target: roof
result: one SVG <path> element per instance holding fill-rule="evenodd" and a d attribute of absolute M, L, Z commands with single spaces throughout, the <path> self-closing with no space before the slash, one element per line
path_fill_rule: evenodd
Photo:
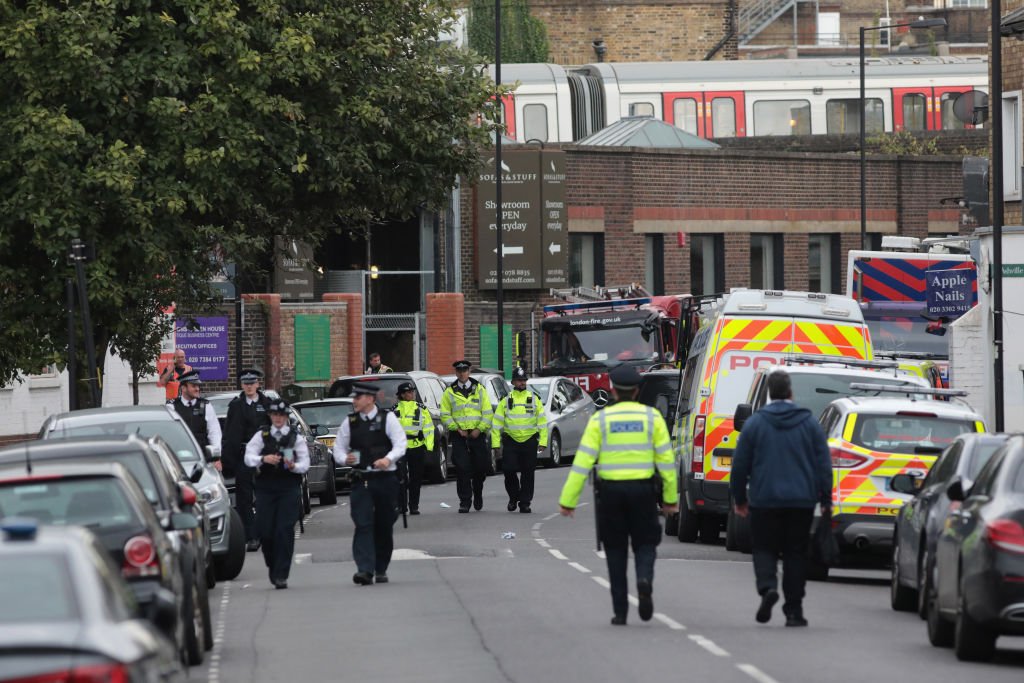
<path fill-rule="evenodd" d="M 827 294 L 780 290 L 734 289 L 726 297 L 720 309 L 723 314 L 752 317 L 763 316 L 793 316 L 803 318 L 819 318 L 837 320 L 844 320 L 851 323 L 863 323 L 863 313 L 858 303 L 850 297 L 834 294 Z"/>
<path fill-rule="evenodd" d="M 74 457 L 90 454 L 98 455 L 101 451 L 106 454 L 141 451 L 147 447 L 147 441 L 134 434 L 122 435 L 77 437 L 64 439 L 38 440 L 26 442 L 0 449 L 0 464 L 24 462 L 27 454 L 29 458 L 52 458 L 66 455 Z"/>
<path fill-rule="evenodd" d="M 588 146 L 663 148 L 678 149 L 718 149 L 720 145 L 693 135 L 663 121 L 647 116 L 641 117 L 626 117 L 581 140 L 576 141 L 575 145 Z"/>
<path fill-rule="evenodd" d="M 887 414 L 891 415 L 898 411 L 919 412 L 930 412 L 939 417 L 954 418 L 963 418 L 975 420 L 982 420 L 981 416 L 971 407 L 963 404 L 924 398 L 914 400 L 903 397 L 887 396 L 868 397 L 856 396 L 851 396 L 836 399 L 832 405 L 847 403 L 851 412 L 879 414 Z"/>

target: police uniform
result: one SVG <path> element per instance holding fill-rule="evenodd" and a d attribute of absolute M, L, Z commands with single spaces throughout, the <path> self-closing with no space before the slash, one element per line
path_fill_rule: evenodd
<path fill-rule="evenodd" d="M 187 424 L 202 448 L 213 445 L 220 449 L 223 440 L 221 428 L 213 407 L 208 400 L 203 397 L 187 400 L 180 396 L 168 402 Z M 189 383 L 202 384 L 197 370 L 192 370 L 179 376 L 179 383 L 183 385 Z"/>
<path fill-rule="evenodd" d="M 640 617 L 649 621 L 653 612 L 652 593 L 656 548 L 661 538 L 655 476 L 660 475 L 662 499 L 666 505 L 675 505 L 678 499 L 675 463 L 668 432 L 663 418 L 656 409 L 626 399 L 604 408 L 590 418 L 560 496 L 560 507 L 575 509 L 591 468 L 596 467 L 598 501 L 598 528 L 606 555 L 614 614 L 612 624 L 625 625 L 628 606 L 626 573 L 630 541 L 634 552 Z M 611 372 L 612 386 L 626 390 L 639 386 L 640 378 L 634 367 L 621 365 Z"/>
<path fill-rule="evenodd" d="M 482 509 L 483 503 L 482 498 L 483 486 L 490 467 L 490 460 L 486 433 L 491 427 L 492 408 L 485 388 L 471 376 L 464 385 L 456 378 L 444 391 L 441 402 L 441 419 L 450 433 L 453 462 L 457 471 L 457 492 L 460 502 L 459 513 L 468 513 L 471 503 L 476 510 Z M 456 370 L 470 369 L 471 364 L 464 359 L 452 364 Z M 470 435 L 473 430 L 479 430 L 480 434 L 475 438 Z M 459 429 L 468 432 L 465 437 L 459 434 Z"/>
<path fill-rule="evenodd" d="M 397 416 L 407 438 L 407 447 L 404 460 L 408 473 L 409 513 L 415 515 L 419 514 L 419 499 L 427 455 L 433 451 L 435 431 L 431 416 L 423 405 L 413 400 L 399 400 L 395 410 Z M 410 382 L 404 382 L 398 386 L 397 394 L 399 398 L 407 391 L 415 391 L 415 385 Z"/>
<path fill-rule="evenodd" d="M 357 585 L 368 585 L 372 582 L 384 583 L 388 581 L 387 572 L 393 549 L 393 526 L 398 516 L 399 483 L 396 463 L 405 455 L 407 443 L 406 435 L 394 413 L 380 410 L 376 405 L 368 413 L 354 412 L 339 426 L 333 452 L 334 461 L 346 465 L 349 453 L 358 453 L 358 460 L 353 466 L 353 482 L 350 497 L 352 518 L 356 528 L 353 537 L 353 557 L 357 567 L 353 580 Z M 362 383 L 352 383 L 352 394 L 378 395 L 378 386 Z M 375 469 L 374 462 L 385 458 L 391 462 L 386 469 Z"/>
<path fill-rule="evenodd" d="M 269 406 L 271 401 L 260 389 L 252 400 L 243 391 L 229 403 L 225 422 L 222 455 L 224 476 L 235 478 L 235 507 L 243 521 L 248 551 L 258 550 L 260 541 L 256 525 L 254 509 L 254 480 L 256 470 L 244 464 L 245 446 L 255 434 L 270 425 Z M 264 375 L 256 369 L 245 369 L 239 375 L 239 381 L 244 384 L 259 382 Z"/>
<path fill-rule="evenodd" d="M 509 512 L 515 511 L 517 503 L 522 514 L 531 512 L 538 449 L 547 446 L 547 422 L 543 402 L 530 388 L 513 389 L 510 394 L 498 403 L 495 409 L 492 430 L 492 447 L 502 449 L 502 468 L 509 500 L 507 508 Z M 515 367 L 512 377 L 513 381 L 528 379 L 524 368 Z"/>
<path fill-rule="evenodd" d="M 244 465 L 257 469 L 254 488 L 257 528 L 271 583 L 278 589 L 286 588 L 294 550 L 294 528 L 301 515 L 301 487 L 302 475 L 309 470 L 310 460 L 307 443 L 289 423 L 279 428 L 270 424 L 254 434 L 246 445 Z M 285 401 L 273 401 L 268 408 L 268 412 L 287 415 L 289 408 Z M 267 462 L 267 456 L 282 455 L 282 460 L 275 464 Z M 289 460 L 293 461 L 293 467 L 286 466 Z"/>

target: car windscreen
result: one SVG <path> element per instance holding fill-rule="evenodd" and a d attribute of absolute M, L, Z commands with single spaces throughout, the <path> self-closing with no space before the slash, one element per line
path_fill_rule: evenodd
<path fill-rule="evenodd" d="M 6 515 L 33 518 L 44 524 L 85 526 L 95 530 L 101 530 L 140 525 L 142 522 L 126 495 L 119 480 L 112 477 L 72 477 L 67 478 L 27 480 L 23 479 L 9 482 L 0 481 L 0 509 Z"/>
<path fill-rule="evenodd" d="M 46 438 L 71 438 L 75 437 L 137 434 L 144 438 L 160 435 L 182 463 L 200 462 L 200 455 L 196 450 L 196 445 L 184 424 L 172 419 L 164 420 L 120 420 L 116 422 L 84 424 L 77 424 L 73 421 L 66 423 L 58 423 L 56 428 L 47 433 Z"/>
<path fill-rule="evenodd" d="M 550 390 L 551 384 L 547 381 L 542 383 L 529 383 L 528 387 L 532 390 L 537 393 L 540 398 L 542 403 L 546 404 Z"/>
<path fill-rule="evenodd" d="M 353 405 L 349 403 L 332 403 L 301 406 L 294 407 L 301 415 L 305 422 L 309 425 L 318 425 L 327 427 L 335 430 L 353 410 Z"/>
<path fill-rule="evenodd" d="M 981 470 L 991 457 L 1003 444 L 1000 441 L 995 443 L 981 443 L 976 445 L 973 451 L 967 470 L 967 478 L 972 481 L 976 479 Z"/>
<path fill-rule="evenodd" d="M 641 320 L 637 320 L 635 325 L 602 325 L 586 326 L 578 325 L 553 327 L 545 332 L 546 365 L 553 365 L 614 360 L 622 361 L 637 360 L 656 360 L 658 356 L 658 337 L 656 333 L 646 332 L 641 325 Z"/>
<path fill-rule="evenodd" d="M 919 414 L 903 414 L 892 415 L 860 415 L 857 419 L 851 441 L 855 444 L 874 451 L 909 454 L 930 453 L 935 454 L 944 449 L 961 433 L 975 432 L 975 423 L 970 420 Z"/>
<path fill-rule="evenodd" d="M 78 619 L 79 612 L 70 577 L 67 559 L 62 553 L 42 552 L 29 554 L 20 552 L 0 555 L 0 624 L 54 622 Z"/>
<path fill-rule="evenodd" d="M 229 396 L 208 398 L 207 400 L 214 409 L 216 417 L 226 417 L 230 402 L 238 395 L 233 395 Z"/>
<path fill-rule="evenodd" d="M 847 396 L 878 396 L 882 392 L 850 389 L 852 383 L 874 383 L 892 386 L 906 386 L 920 389 L 920 383 L 889 375 L 878 374 L 877 376 L 851 375 L 833 375 L 790 372 L 794 401 L 800 406 L 809 409 L 817 419 L 833 400 Z"/>

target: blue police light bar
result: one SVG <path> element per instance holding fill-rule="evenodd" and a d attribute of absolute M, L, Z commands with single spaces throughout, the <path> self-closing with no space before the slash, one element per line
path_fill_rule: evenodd
<path fill-rule="evenodd" d="M 34 518 L 20 517 L 10 517 L 0 520 L 0 530 L 2 530 L 7 540 L 33 540 L 36 536 L 38 528 L 38 522 Z"/>
<path fill-rule="evenodd" d="M 588 302 L 580 303 L 549 305 L 543 307 L 544 313 L 552 313 L 574 311 L 599 310 L 615 310 L 621 308 L 637 308 L 642 305 L 651 303 L 651 299 L 649 298 L 642 298 Z"/>
<path fill-rule="evenodd" d="M 848 386 L 853 390 L 875 391 L 886 393 L 892 393 L 922 395 L 957 397 L 963 397 L 968 395 L 967 391 L 963 390 L 939 388 L 921 387 L 865 383 L 852 383 Z"/>

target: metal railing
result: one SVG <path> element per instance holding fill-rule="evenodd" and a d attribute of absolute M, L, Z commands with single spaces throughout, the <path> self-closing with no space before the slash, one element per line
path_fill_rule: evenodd
<path fill-rule="evenodd" d="M 741 46 L 755 36 L 788 10 L 792 9 L 799 0 L 752 0 L 744 3 L 737 11 L 736 26 L 738 42 Z"/>

